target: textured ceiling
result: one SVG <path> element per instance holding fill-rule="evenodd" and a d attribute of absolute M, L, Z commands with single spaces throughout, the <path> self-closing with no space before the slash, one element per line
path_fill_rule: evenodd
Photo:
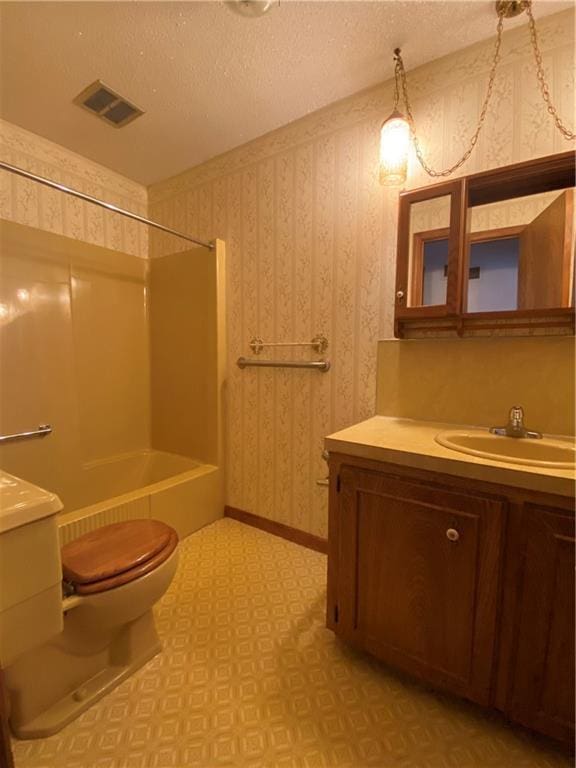
<path fill-rule="evenodd" d="M 329 104 L 392 76 L 392 49 L 399 44 L 409 69 L 493 35 L 496 20 L 492 0 L 463 2 L 384 0 L 380 2 L 303 2 L 283 0 L 266 15 L 252 20 L 232 13 L 222 2 L 0 2 L 0 116 L 145 184 L 164 179 Z M 145 110 L 145 115 L 123 129 L 113 128 L 72 104 L 72 99 L 97 77 Z M 573 6 L 572 0 L 540 0 L 534 5 L 537 18 Z M 524 17 L 506 22 L 506 28 L 526 21 Z"/>

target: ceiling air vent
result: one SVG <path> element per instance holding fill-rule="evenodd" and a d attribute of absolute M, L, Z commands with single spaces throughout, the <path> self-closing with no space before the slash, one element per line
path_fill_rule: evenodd
<path fill-rule="evenodd" d="M 143 111 L 118 94 L 99 80 L 97 80 L 86 88 L 73 100 L 75 104 L 89 111 L 109 124 L 118 127 L 123 127 L 144 113 Z"/>

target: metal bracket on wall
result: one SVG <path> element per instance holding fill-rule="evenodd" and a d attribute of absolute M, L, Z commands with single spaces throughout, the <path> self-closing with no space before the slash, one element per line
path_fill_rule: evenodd
<path fill-rule="evenodd" d="M 265 347 L 303 347 L 310 346 L 318 354 L 322 354 L 328 349 L 328 341 L 326 337 L 321 335 L 317 335 L 309 342 L 264 342 L 261 338 L 257 337 L 252 338 L 249 345 L 254 354 L 259 354 Z"/>

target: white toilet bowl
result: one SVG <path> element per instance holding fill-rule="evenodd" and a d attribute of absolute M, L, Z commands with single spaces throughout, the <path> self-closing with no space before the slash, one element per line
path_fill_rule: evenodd
<path fill-rule="evenodd" d="M 120 585 L 109 588 L 110 578 L 104 579 L 105 591 L 96 591 L 91 594 L 75 594 L 62 600 L 63 631 L 47 642 L 25 653 L 6 669 L 5 675 L 10 701 L 10 724 L 14 735 L 24 739 L 45 737 L 54 734 L 157 654 L 162 649 L 154 623 L 152 608 L 169 587 L 177 568 L 179 547 L 172 541 L 170 555 L 151 570 Z M 91 543 L 91 554 L 106 559 L 106 529 L 99 529 L 98 540 Z M 143 569 L 143 558 L 134 557 L 134 571 Z M 99 589 L 96 581 L 78 586 Z M 129 569 L 118 574 L 117 579 L 126 578 Z M 64 574 L 66 560 L 63 549 Z"/>

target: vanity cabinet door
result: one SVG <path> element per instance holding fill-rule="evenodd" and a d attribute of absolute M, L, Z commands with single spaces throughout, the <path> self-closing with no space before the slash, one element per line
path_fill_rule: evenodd
<path fill-rule="evenodd" d="M 515 664 L 509 710 L 509 715 L 518 722 L 551 736 L 572 743 L 574 736 L 574 667 L 575 623 L 574 592 L 575 586 L 575 523 L 574 518 L 560 511 L 526 504 L 522 520 L 522 554 L 523 566 L 516 618 L 517 633 L 516 638 Z"/>
<path fill-rule="evenodd" d="M 494 657 L 501 541 L 506 505 L 499 499 L 464 493 L 443 485 L 429 484 L 344 465 L 341 470 L 338 510 L 338 621 L 334 628 L 343 638 L 395 667 L 403 669 L 423 680 L 481 703 L 489 703 Z"/>
<path fill-rule="evenodd" d="M 463 246 L 464 183 L 462 179 L 436 184 L 429 188 L 401 193 L 399 206 L 398 251 L 396 279 L 395 320 L 455 316 L 461 309 L 461 254 Z"/>

